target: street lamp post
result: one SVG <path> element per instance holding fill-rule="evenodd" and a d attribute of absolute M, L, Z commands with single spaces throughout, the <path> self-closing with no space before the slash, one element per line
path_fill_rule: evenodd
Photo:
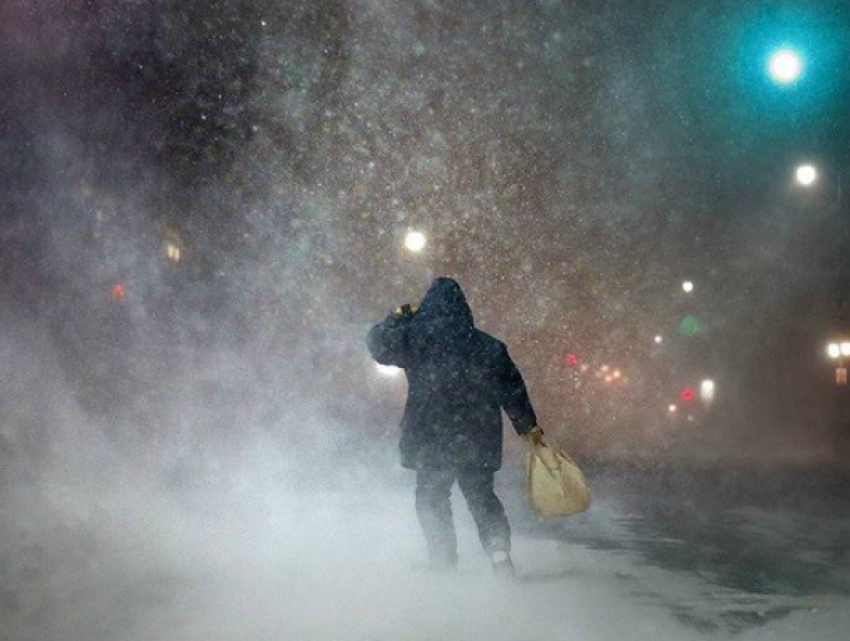
<path fill-rule="evenodd" d="M 837 460 L 846 462 L 850 449 L 850 396 L 847 392 L 848 374 L 844 359 L 850 357 L 850 340 L 843 340 L 829 343 L 827 347 L 828 356 L 835 362 L 835 384 L 833 394 L 833 405 L 834 419 L 836 428 L 834 453 Z"/>
<path fill-rule="evenodd" d="M 846 386 L 848 383 L 847 369 L 844 363 L 844 359 L 850 356 L 850 341 L 844 341 L 838 342 L 830 342 L 827 346 L 827 355 L 836 362 L 835 377 L 835 385 Z"/>
<path fill-rule="evenodd" d="M 794 173 L 795 181 L 801 186 L 807 188 L 812 188 L 820 181 L 820 171 L 818 167 L 810 163 L 804 163 L 797 166 Z M 843 204 L 843 189 L 842 176 L 841 172 L 837 171 L 831 174 L 835 181 L 836 191 L 836 203 L 840 208 Z"/>
<path fill-rule="evenodd" d="M 837 253 L 837 258 L 836 272 L 837 276 L 836 299 L 837 308 L 841 311 L 843 304 L 843 298 L 850 290 L 850 275 L 843 259 L 844 255 L 850 250 L 850 221 L 844 211 L 843 190 L 843 178 L 841 169 L 834 169 L 826 173 L 828 177 L 835 185 L 835 206 L 838 218 L 838 231 L 839 245 Z M 810 163 L 803 163 L 796 167 L 794 173 L 794 179 L 796 183 L 805 189 L 814 189 L 821 180 L 822 168 Z"/>

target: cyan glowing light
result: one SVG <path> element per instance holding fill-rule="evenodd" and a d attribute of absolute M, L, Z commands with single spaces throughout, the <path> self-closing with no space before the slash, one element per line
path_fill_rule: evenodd
<path fill-rule="evenodd" d="M 798 183 L 804 186 L 811 186 L 816 181 L 818 176 L 816 168 L 811 163 L 798 166 L 795 172 L 795 177 Z"/>
<path fill-rule="evenodd" d="M 770 56 L 768 66 L 769 72 L 772 78 L 777 82 L 785 84 L 794 82 L 799 78 L 802 72 L 803 65 L 801 57 L 796 51 L 789 49 L 782 49 L 775 52 Z"/>

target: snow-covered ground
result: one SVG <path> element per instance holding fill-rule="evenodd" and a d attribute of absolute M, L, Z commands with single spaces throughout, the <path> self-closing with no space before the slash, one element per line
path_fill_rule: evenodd
<path fill-rule="evenodd" d="M 0 639 L 44 641 L 194 641 L 269 640 L 390 641 L 454 639 L 495 641 L 576 640 L 588 641 L 722 639 L 735 635 L 742 640 L 846 639 L 850 615 L 850 600 L 837 594 L 804 595 L 754 594 L 722 586 L 696 573 L 669 570 L 628 549 L 596 549 L 536 530 L 526 516 L 509 507 L 517 526 L 514 555 L 521 578 L 513 583 L 492 578 L 463 504 L 455 501 L 462 560 L 457 575 L 432 575 L 426 568 L 411 497 L 412 479 L 401 475 L 378 482 L 366 476 L 341 476 L 340 490 L 311 489 L 301 481 L 301 490 L 290 494 L 286 484 L 249 476 L 234 484 L 176 491 L 139 475 L 134 482 L 81 487 L 65 484 L 3 492 L 0 568 Z M 616 521 L 617 502 L 601 497 L 591 517 L 600 523 Z"/>

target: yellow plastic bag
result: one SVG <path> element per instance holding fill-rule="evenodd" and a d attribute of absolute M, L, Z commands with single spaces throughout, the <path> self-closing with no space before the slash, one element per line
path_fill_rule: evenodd
<path fill-rule="evenodd" d="M 590 491 L 583 473 L 568 455 L 541 443 L 532 447 L 527 457 L 527 484 L 529 499 L 532 509 L 538 517 L 547 517 L 566 516 L 588 510 L 591 502 Z"/>

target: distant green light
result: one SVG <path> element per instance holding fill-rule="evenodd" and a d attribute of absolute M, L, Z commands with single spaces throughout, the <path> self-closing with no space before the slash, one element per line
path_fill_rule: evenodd
<path fill-rule="evenodd" d="M 696 317 L 688 314 L 687 316 L 683 317 L 679 325 L 679 332 L 683 335 L 690 337 L 692 337 L 702 333 L 703 329 L 701 322 Z"/>

